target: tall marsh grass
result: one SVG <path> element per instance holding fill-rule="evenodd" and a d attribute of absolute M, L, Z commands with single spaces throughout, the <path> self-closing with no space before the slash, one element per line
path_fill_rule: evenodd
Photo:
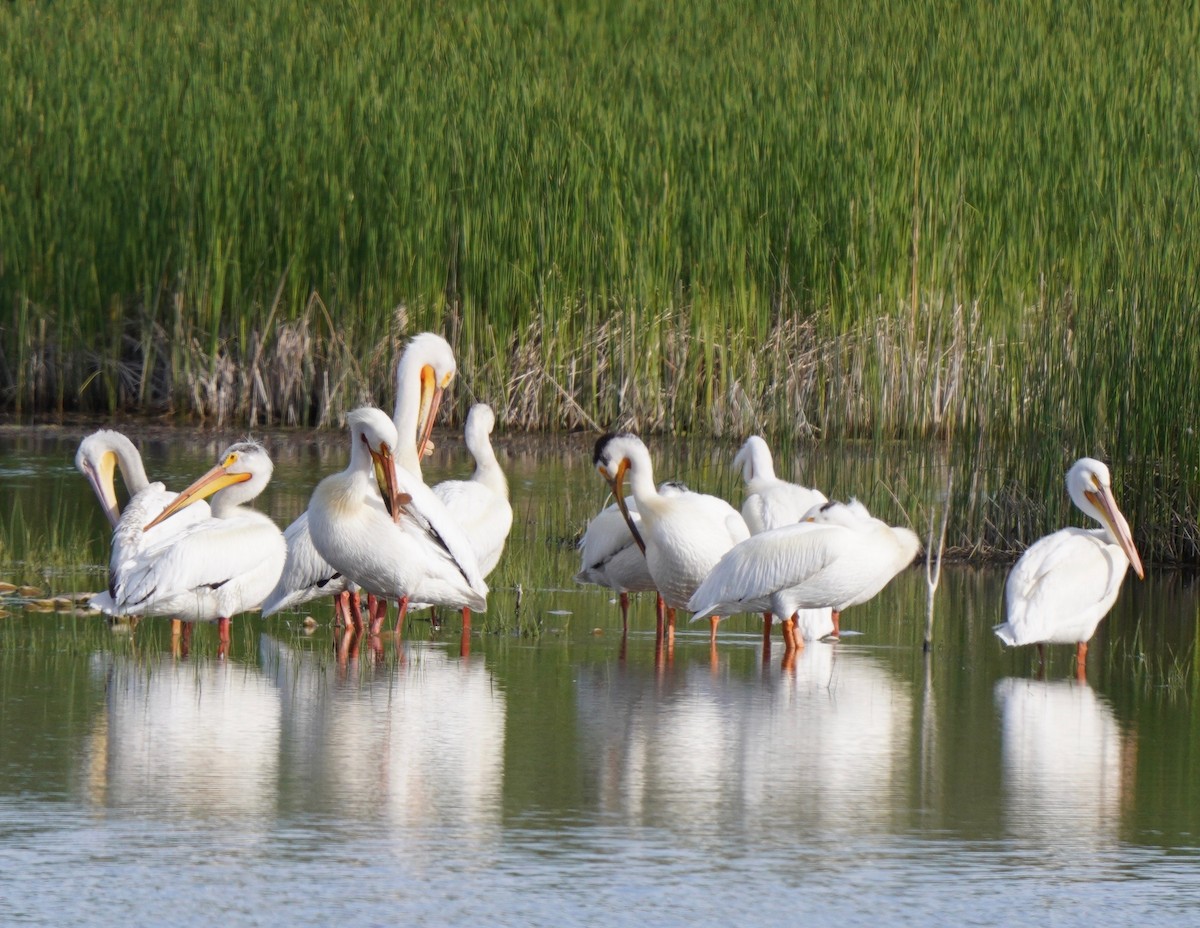
<path fill-rule="evenodd" d="M 456 412 L 482 397 L 510 428 L 584 428 L 620 424 L 648 431 L 737 435 L 756 428 L 779 440 L 932 438 L 998 471 L 997 482 L 1049 500 L 1072 457 L 1089 452 L 1112 460 L 1132 519 L 1161 556 L 1194 558 L 1200 334 L 1193 320 L 1200 277 L 1200 72 L 1194 66 L 1200 16 L 1184 5 L 905 4 L 549 3 L 246 3 L 72 1 L 5 3 L 0 12 L 0 388 L 4 408 L 16 414 L 134 409 L 227 423 L 331 425 L 362 400 L 390 403 L 392 361 L 405 336 L 432 327 L 455 343 L 463 374 Z M 956 480 L 965 501 L 982 488 Z"/>

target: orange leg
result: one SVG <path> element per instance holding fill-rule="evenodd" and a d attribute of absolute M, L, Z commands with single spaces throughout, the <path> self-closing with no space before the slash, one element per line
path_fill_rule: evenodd
<path fill-rule="evenodd" d="M 629 594 L 623 591 L 619 593 L 619 601 L 622 615 L 623 625 L 623 633 L 627 632 L 628 624 Z"/>
<path fill-rule="evenodd" d="M 377 635 L 380 631 L 387 612 L 387 605 L 386 600 L 376 598 L 374 595 L 368 594 L 368 618 L 370 625 L 370 631 L 372 635 Z"/>
<path fill-rule="evenodd" d="M 714 615 L 710 617 L 710 646 L 715 649 L 717 637 L 717 630 L 720 619 L 719 616 Z"/>
<path fill-rule="evenodd" d="M 766 662 L 770 660 L 772 615 L 770 612 L 764 612 L 763 617 L 764 621 L 763 626 L 763 637 L 762 641 L 763 661 Z"/>
<path fill-rule="evenodd" d="M 835 639 L 840 639 L 840 612 L 837 610 L 832 610 L 832 618 L 834 629 L 832 635 Z"/>
<path fill-rule="evenodd" d="M 406 595 L 399 600 L 398 609 L 398 613 L 395 630 L 397 635 L 401 635 L 406 616 L 409 602 L 408 596 Z"/>
<path fill-rule="evenodd" d="M 217 620 L 218 638 L 218 657 L 224 658 L 228 652 L 231 636 L 231 619 L 228 617 L 221 617 Z"/>
<path fill-rule="evenodd" d="M 1081 682 L 1086 681 L 1086 659 L 1088 648 L 1088 643 L 1084 641 L 1077 643 L 1076 666 L 1076 673 L 1077 679 Z"/>
<path fill-rule="evenodd" d="M 469 608 L 463 606 L 462 613 L 463 622 L 460 643 L 460 657 L 465 658 L 469 656 L 470 652 L 471 618 L 471 613 Z"/>
<path fill-rule="evenodd" d="M 353 627 L 356 632 L 362 632 L 364 624 L 360 604 L 360 597 L 358 593 L 347 590 L 335 595 L 335 614 L 339 623 L 345 627 Z"/>
<path fill-rule="evenodd" d="M 660 594 L 656 597 L 656 626 L 655 649 L 655 665 L 661 664 L 663 657 L 663 649 L 665 633 L 666 611 L 666 605 Z"/>

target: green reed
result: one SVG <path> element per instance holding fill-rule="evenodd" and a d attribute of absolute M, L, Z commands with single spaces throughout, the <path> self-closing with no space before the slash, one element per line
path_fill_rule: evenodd
<path fill-rule="evenodd" d="M 1196 435 L 1200 339 L 1195 333 L 1200 75 L 1192 65 L 1199 21 L 1193 9 L 1122 4 L 1089 10 L 1007 2 L 980 11 L 931 0 L 881 9 L 875 4 L 544 4 L 324 4 L 317 8 L 253 1 L 223 10 L 193 0 L 127 5 L 73 1 L 4 5 L 0 18 L 0 226 L 0 388 L 12 412 L 145 410 L 221 422 L 331 425 L 362 400 L 390 404 L 393 358 L 406 335 L 430 327 L 450 336 L 464 372 L 455 412 L 485 398 L 509 428 L 587 428 L 620 424 L 651 433 L 738 435 L 757 429 L 777 440 L 939 439 L 965 467 L 988 463 L 991 487 L 1023 487 L 1056 518 L 1068 508 L 1053 496 L 1072 457 L 1094 452 L 1115 464 L 1132 520 L 1162 558 L 1195 558 Z M 955 481 L 980 530 L 993 522 L 971 481 Z M 1004 514 L 994 532 L 1010 540 L 1034 537 Z"/>

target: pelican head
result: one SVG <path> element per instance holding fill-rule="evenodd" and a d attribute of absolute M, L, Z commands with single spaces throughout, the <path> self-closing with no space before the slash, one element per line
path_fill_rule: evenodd
<path fill-rule="evenodd" d="M 182 492 L 157 516 L 143 527 L 143 531 L 147 531 L 183 508 L 232 486 L 245 485 L 238 493 L 236 498 L 229 498 L 228 502 L 233 505 L 257 496 L 269 481 L 273 470 L 273 465 L 268 454 L 260 444 L 250 439 L 232 444 L 220 456 L 217 464 Z M 219 517 L 219 508 L 214 500 L 214 515 Z"/>
<path fill-rule="evenodd" d="M 814 506 L 802 517 L 801 521 L 827 524 L 834 524 L 852 528 L 857 528 L 868 522 L 876 521 L 863 504 L 855 498 L 851 498 L 848 502 L 829 500 Z"/>
<path fill-rule="evenodd" d="M 1112 491 L 1110 472 L 1103 462 L 1090 458 L 1081 458 L 1073 464 L 1067 474 L 1066 483 L 1069 495 L 1077 508 L 1097 521 L 1104 527 L 1112 541 L 1122 548 L 1139 579 L 1144 579 L 1144 568 L 1138 552 L 1134 544 L 1128 523 L 1119 509 Z"/>
<path fill-rule="evenodd" d="M 381 496 L 388 511 L 394 521 L 398 521 L 400 515 L 399 494 L 397 489 L 394 451 L 398 437 L 394 423 L 383 411 L 373 407 L 365 407 L 352 411 L 346 418 L 351 431 L 352 451 L 352 466 L 366 467 L 366 462 L 361 457 L 364 452 L 368 455 Z"/>
<path fill-rule="evenodd" d="M 453 350 L 445 339 L 433 333 L 422 333 L 413 337 L 406 347 L 397 366 L 397 398 L 394 419 L 398 429 L 406 428 L 408 411 L 400 407 L 413 395 L 418 397 L 413 435 L 419 460 L 425 453 L 437 412 L 445 391 L 456 376 L 457 368 Z"/>
<path fill-rule="evenodd" d="M 633 537 L 639 548 L 645 553 L 646 547 L 643 539 L 627 508 L 623 488 L 624 477 L 632 464 L 632 456 L 648 458 L 648 452 L 641 440 L 630 433 L 608 433 L 598 439 L 594 448 L 593 463 L 599 473 L 608 483 Z"/>
<path fill-rule="evenodd" d="M 87 479 L 112 525 L 116 525 L 120 515 L 120 509 L 115 489 L 115 474 L 117 467 L 121 466 L 127 489 L 131 496 L 146 485 L 147 481 L 136 449 L 127 437 L 113 430 L 101 429 L 85 437 L 80 443 L 75 459 L 75 466 Z M 135 486 L 137 479 L 136 475 L 127 471 L 134 466 L 140 476 L 140 485 Z"/>

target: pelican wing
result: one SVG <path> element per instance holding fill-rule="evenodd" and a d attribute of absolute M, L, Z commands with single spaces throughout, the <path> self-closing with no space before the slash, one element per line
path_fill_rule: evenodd
<path fill-rule="evenodd" d="M 779 480 L 761 482 L 746 499 L 741 510 L 747 524 L 755 534 L 798 522 L 814 507 L 827 501 L 825 495 L 817 490 Z"/>
<path fill-rule="evenodd" d="M 471 588 L 481 596 L 486 596 L 488 588 L 479 569 L 478 560 L 467 534 L 448 511 L 445 505 L 423 481 L 402 467 L 396 467 L 396 482 L 398 491 L 410 498 L 403 508 L 403 517 L 426 534 L 435 545 L 443 550 L 455 564 Z"/>
<path fill-rule="evenodd" d="M 764 610 L 772 594 L 782 590 L 797 587 L 818 577 L 823 570 L 853 547 L 853 534 L 836 526 L 808 523 L 797 523 L 754 535 L 731 548 L 722 558 L 695 592 L 687 606 L 697 618 L 712 614 L 722 615 L 736 612 Z"/>
<path fill-rule="evenodd" d="M 1006 582 L 1006 624 L 997 629 L 1003 639 L 1014 645 L 1043 640 L 1054 640 L 1057 631 L 1099 618 L 1110 609 L 1129 564 L 1115 545 L 1106 544 L 1098 532 L 1075 528 L 1067 528 L 1042 538 L 1027 550 L 1013 567 Z"/>
<path fill-rule="evenodd" d="M 617 504 L 613 503 L 596 515 L 588 524 L 578 545 L 581 559 L 581 569 L 576 579 L 581 582 L 599 582 L 589 579 L 586 575 L 603 567 L 617 555 L 634 544 L 633 536 Z M 641 520 L 634 497 L 625 498 L 634 525 L 640 525 Z"/>
<path fill-rule="evenodd" d="M 275 552 L 271 535 L 278 537 L 278 530 L 262 517 L 263 521 L 251 518 L 211 519 L 191 524 L 167 538 L 148 545 L 121 565 L 110 581 L 114 601 L 123 613 L 147 609 L 154 603 L 203 589 L 216 590 Z"/>
<path fill-rule="evenodd" d="M 481 574 L 486 574 L 495 566 L 502 552 L 511 529 L 513 518 L 511 506 L 506 497 L 500 496 L 482 482 L 454 480 L 441 482 L 433 488 L 433 492 L 443 503 L 453 519 L 463 528 L 476 555 Z"/>

